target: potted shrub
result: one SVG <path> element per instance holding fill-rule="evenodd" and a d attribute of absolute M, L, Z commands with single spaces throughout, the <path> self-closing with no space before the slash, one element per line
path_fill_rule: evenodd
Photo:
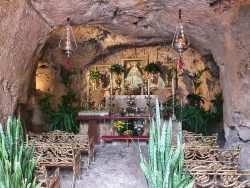
<path fill-rule="evenodd" d="M 90 79 L 93 81 L 97 81 L 100 77 L 101 79 L 101 73 L 96 69 L 92 69 L 90 72 Z"/>
<path fill-rule="evenodd" d="M 122 66 L 119 64 L 113 64 L 109 69 L 110 73 L 113 73 L 117 75 L 121 75 L 123 71 L 124 71 Z"/>
<path fill-rule="evenodd" d="M 147 64 L 144 68 L 144 72 L 145 71 L 151 74 L 156 74 L 161 72 L 161 65 L 159 61 L 155 61 L 157 62 L 151 62 Z"/>

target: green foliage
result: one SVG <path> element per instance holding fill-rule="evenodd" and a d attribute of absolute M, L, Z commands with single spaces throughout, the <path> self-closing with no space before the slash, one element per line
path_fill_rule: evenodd
<path fill-rule="evenodd" d="M 187 96 L 188 102 L 190 106 L 199 106 L 199 107 L 204 104 L 205 100 L 203 97 L 197 94 L 193 93 L 189 93 Z"/>
<path fill-rule="evenodd" d="M 168 81 L 172 81 L 171 80 L 176 70 L 174 67 L 170 67 L 166 68 L 166 73 Z"/>
<path fill-rule="evenodd" d="M 46 93 L 42 96 L 43 97 L 39 99 L 38 102 L 39 107 L 43 112 L 49 116 L 52 112 L 52 107 L 51 107 L 53 95 Z"/>
<path fill-rule="evenodd" d="M 92 81 L 99 80 L 97 79 L 101 78 L 101 74 L 97 69 L 93 69 L 91 70 L 90 71 L 90 78 Z"/>
<path fill-rule="evenodd" d="M 194 88 L 194 92 L 196 92 L 196 91 L 201 84 L 200 78 L 203 74 L 204 72 L 208 70 L 208 67 L 206 67 L 202 70 L 200 70 L 194 73 L 189 75 L 189 77 L 191 80 L 193 84 Z"/>
<path fill-rule="evenodd" d="M 79 123 L 75 118 L 79 111 L 79 109 L 73 107 L 73 103 L 75 102 L 75 94 L 71 91 L 69 91 L 67 95 L 61 97 L 61 103 L 62 104 L 58 105 L 58 110 L 52 113 L 51 117 L 50 130 L 60 130 L 64 131 L 77 133 L 79 130 Z"/>
<path fill-rule="evenodd" d="M 177 118 L 178 120 L 182 120 L 183 128 L 189 131 L 197 133 L 200 133 L 204 135 L 208 135 L 208 127 L 209 111 L 206 111 L 203 107 L 197 106 L 193 106 L 187 105 L 182 109 L 181 113 L 177 114 Z"/>
<path fill-rule="evenodd" d="M 155 74 L 161 72 L 161 65 L 159 61 L 155 61 L 157 62 L 151 62 L 147 64 L 144 68 L 144 71 L 148 72 L 152 74 Z"/>
<path fill-rule="evenodd" d="M 184 152 L 183 154 L 184 145 L 182 142 L 182 132 L 183 131 L 179 130 L 178 135 L 177 147 L 175 150 L 172 144 L 172 122 L 170 118 L 169 123 L 164 122 L 162 129 L 160 129 L 161 125 L 160 114 L 158 99 L 156 101 L 156 121 L 152 120 L 150 124 L 150 129 L 149 152 L 149 157 L 148 162 L 140 151 L 141 163 L 141 167 L 147 180 L 150 187 L 153 188 L 190 188 L 194 185 L 194 181 L 189 174 L 187 170 L 183 173 L 184 159 Z"/>
<path fill-rule="evenodd" d="M 196 133 L 200 133 L 204 135 L 208 135 L 211 133 L 207 130 L 209 130 L 209 126 L 214 126 L 222 121 L 223 115 L 223 102 L 222 95 L 220 92 L 213 101 L 212 99 L 211 102 L 213 103 L 214 109 L 205 110 L 201 104 L 202 103 L 201 101 L 202 97 L 194 94 L 192 100 L 189 97 L 189 102 L 183 109 L 179 110 L 177 110 L 177 119 L 183 123 L 183 128 L 189 131 L 195 132 Z M 195 101 L 196 102 L 191 102 L 191 101 Z"/>
<path fill-rule="evenodd" d="M 211 109 L 209 114 L 208 123 L 209 124 L 211 125 L 216 124 L 222 121 L 223 117 L 223 100 L 222 93 L 220 93 L 216 95 L 215 99 L 211 100 L 210 102 L 214 103 L 213 104 L 214 109 Z"/>
<path fill-rule="evenodd" d="M 113 64 L 109 69 L 109 70 L 111 73 L 115 73 L 115 74 L 119 75 L 124 71 L 121 65 L 119 64 Z"/>
<path fill-rule="evenodd" d="M 41 184 L 37 184 L 36 180 L 34 177 L 34 173 L 36 162 L 33 157 L 34 153 L 34 145 L 28 145 L 28 141 L 24 142 L 23 131 L 21 126 L 20 117 L 16 119 L 12 116 L 10 116 L 7 122 L 6 126 L 6 130 L 3 130 L 3 128 L 0 124 L 0 184 L 0 188 L 39 188 Z"/>
<path fill-rule="evenodd" d="M 72 69 L 68 71 L 63 67 L 61 67 L 60 75 L 62 79 L 64 85 L 68 88 L 70 88 L 71 85 L 73 80 L 74 75 L 78 74 L 77 73 L 77 70 Z"/>

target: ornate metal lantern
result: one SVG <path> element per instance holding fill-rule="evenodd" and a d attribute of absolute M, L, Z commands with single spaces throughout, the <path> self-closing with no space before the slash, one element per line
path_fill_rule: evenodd
<path fill-rule="evenodd" d="M 64 51 L 66 55 L 68 60 L 67 59 L 66 69 L 69 70 L 70 68 L 70 56 L 72 53 L 75 47 L 76 49 L 77 45 L 75 38 L 73 34 L 72 28 L 70 24 L 70 19 L 68 16 L 67 21 L 67 25 L 65 27 L 65 31 L 62 36 L 59 43 L 59 48 L 62 49 L 63 53 Z M 72 42 L 73 40 L 73 44 Z"/>
<path fill-rule="evenodd" d="M 181 15 L 181 8 L 179 11 L 179 22 L 176 28 L 175 34 L 172 43 L 172 48 L 179 53 L 180 59 L 179 57 L 178 67 L 181 69 L 184 63 L 182 57 L 183 52 L 187 50 L 190 44 L 189 38 L 184 29 L 183 23 Z"/>

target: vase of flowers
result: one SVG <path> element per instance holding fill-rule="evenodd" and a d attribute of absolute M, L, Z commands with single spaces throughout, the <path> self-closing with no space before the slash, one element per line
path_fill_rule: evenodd
<path fill-rule="evenodd" d="M 134 128 L 134 129 L 136 133 L 138 136 L 142 136 L 144 132 L 144 126 L 142 122 L 140 121 L 136 122 L 135 121 Z"/>
<path fill-rule="evenodd" d="M 114 122 L 114 127 L 116 130 L 119 136 L 123 135 L 123 134 L 125 127 L 126 123 L 123 121 L 118 120 Z"/>

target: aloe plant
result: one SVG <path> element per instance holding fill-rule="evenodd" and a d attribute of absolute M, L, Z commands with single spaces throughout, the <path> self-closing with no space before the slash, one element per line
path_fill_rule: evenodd
<path fill-rule="evenodd" d="M 34 145 L 29 146 L 28 142 L 25 143 L 23 136 L 23 131 L 21 126 L 20 117 L 16 120 L 12 115 L 8 119 L 6 126 L 6 130 L 3 130 L 2 124 L 0 127 L 0 188 L 39 188 L 40 186 L 34 177 L 34 173 L 36 162 L 33 156 L 34 152 Z"/>
<path fill-rule="evenodd" d="M 161 123 L 159 105 L 158 99 L 156 99 L 156 120 L 152 119 L 150 125 L 150 132 L 149 147 L 148 151 L 150 156 L 147 161 L 140 151 L 141 164 L 140 164 L 148 183 L 149 187 L 152 188 L 192 188 L 194 184 L 194 181 L 189 174 L 187 170 L 185 172 L 183 171 L 184 161 L 184 155 L 183 150 L 185 146 L 182 142 L 182 133 L 181 128 L 178 133 L 177 148 L 175 149 L 172 144 L 172 123 L 171 119 L 163 124 L 162 129 L 161 128 Z"/>

